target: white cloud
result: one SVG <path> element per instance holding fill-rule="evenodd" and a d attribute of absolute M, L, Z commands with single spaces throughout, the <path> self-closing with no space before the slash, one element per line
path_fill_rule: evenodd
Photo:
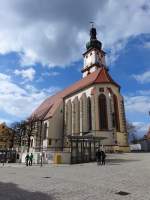
<path fill-rule="evenodd" d="M 150 90 L 140 90 L 137 92 L 141 95 L 149 95 L 150 97 Z"/>
<path fill-rule="evenodd" d="M 61 74 L 58 72 L 52 71 L 54 72 L 44 72 L 43 71 L 42 76 L 57 76 Z"/>
<path fill-rule="evenodd" d="M 131 76 L 134 78 L 135 79 L 137 79 L 135 80 L 143 84 L 146 83 L 150 83 L 150 71 L 147 71 L 141 74 L 135 75 L 135 74 Z"/>
<path fill-rule="evenodd" d="M 140 96 L 126 96 L 125 99 L 125 103 L 126 109 L 128 113 L 133 113 L 135 114 L 139 113 L 143 113 L 147 115 L 148 115 L 148 113 L 150 110 L 150 97 L 148 96 L 142 96 L 138 95 Z"/>
<path fill-rule="evenodd" d="M 0 79 L 0 111 L 9 115 L 20 118 L 24 118 L 30 115 L 35 108 L 48 96 L 52 95 L 54 93 L 60 89 L 56 87 L 51 87 L 47 89 L 38 90 L 38 89 L 31 85 L 26 85 L 24 88 L 14 83 L 13 82 L 10 78 L 6 79 L 7 75 L 1 73 L 0 76 L 1 77 L 5 77 L 4 79 Z"/>
<path fill-rule="evenodd" d="M 150 49 L 150 42 L 146 42 L 144 45 L 144 48 Z"/>
<path fill-rule="evenodd" d="M 133 124 L 134 125 L 143 132 L 147 132 L 150 124 L 142 122 L 132 122 Z"/>
<path fill-rule="evenodd" d="M 31 81 L 33 80 L 36 72 L 33 68 L 29 68 L 27 69 L 19 70 L 17 69 L 13 72 L 17 75 L 19 75 L 23 77 L 23 78 Z"/>
<path fill-rule="evenodd" d="M 10 76 L 2 73 L 0 73 L 0 81 L 10 80 Z"/>
<path fill-rule="evenodd" d="M 5 118 L 0 118 L 0 125 L 2 123 L 6 123 L 7 125 L 11 123 L 11 121 L 9 119 Z"/>
<path fill-rule="evenodd" d="M 146 135 L 150 126 L 150 124 L 149 123 L 141 122 L 132 122 L 134 126 L 136 126 L 137 131 L 138 135 L 143 136 L 141 135 Z"/>
<path fill-rule="evenodd" d="M 128 0 L 124 1 L 116 0 L 94 0 L 94 2 L 90 0 L 75 1 L 65 0 L 61 1 L 57 0 L 54 1 L 50 0 L 40 1 L 42 0 L 24 0 L 20 1 L 16 0 L 10 1 L 11 0 L 1 1 L 0 22 L 0 53 L 4 54 L 13 51 L 19 52 L 20 53 L 22 65 L 32 65 L 38 62 L 42 63 L 43 65 L 56 66 L 61 66 L 63 67 L 81 58 L 81 55 L 85 46 L 85 42 L 89 39 L 88 32 L 88 21 L 95 20 L 99 38 L 103 43 L 105 48 L 110 48 L 112 53 L 111 53 L 110 58 L 113 62 L 118 56 L 120 51 L 125 45 L 129 37 L 133 37 L 143 33 L 150 33 L 149 19 L 150 17 L 150 0 L 133 0 L 135 1 Z"/>

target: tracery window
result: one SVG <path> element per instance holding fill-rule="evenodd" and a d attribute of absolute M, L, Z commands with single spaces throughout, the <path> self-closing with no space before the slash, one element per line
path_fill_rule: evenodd
<path fill-rule="evenodd" d="M 104 94 L 100 94 L 99 99 L 99 126 L 101 130 L 104 130 L 108 129 L 108 124 L 107 109 L 107 105 L 106 98 Z"/>

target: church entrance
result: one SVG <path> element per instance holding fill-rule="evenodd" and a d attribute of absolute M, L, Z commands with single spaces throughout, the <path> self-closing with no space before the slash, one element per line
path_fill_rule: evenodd
<path fill-rule="evenodd" d="M 103 138 L 99 137 L 95 137 L 91 135 L 89 136 L 69 136 L 68 138 L 70 142 L 71 152 L 71 164 L 82 163 L 91 162 L 96 160 L 95 155 L 97 148 L 100 148 L 101 143 L 100 143 Z"/>

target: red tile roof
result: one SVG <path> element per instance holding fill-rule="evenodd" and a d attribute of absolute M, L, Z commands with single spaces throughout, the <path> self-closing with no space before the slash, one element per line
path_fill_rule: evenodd
<path fill-rule="evenodd" d="M 52 96 L 47 98 L 32 114 L 31 117 L 35 117 L 36 119 L 45 120 L 53 116 L 53 115 L 55 111 L 61 103 L 62 101 L 63 103 L 63 98 L 64 98 L 86 87 L 95 83 L 110 83 L 120 88 L 120 87 L 110 76 L 105 68 L 101 68 L 96 71 L 90 74 L 84 78 L 80 80 L 74 84 L 60 92 Z"/>

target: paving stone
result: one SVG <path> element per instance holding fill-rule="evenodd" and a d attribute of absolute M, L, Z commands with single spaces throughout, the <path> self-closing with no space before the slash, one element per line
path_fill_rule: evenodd
<path fill-rule="evenodd" d="M 127 153 L 125 154 L 111 154 L 107 155 L 107 160 L 105 166 L 99 166 L 95 163 L 90 163 L 74 165 L 55 165 L 51 164 L 41 167 L 37 165 L 31 167 L 27 167 L 22 164 L 6 164 L 4 167 L 0 164 L 0 200 L 24 200 L 28 199 L 33 200 L 45 200 L 91 200 L 109 200 L 107 199 L 116 200 L 138 200 L 136 199 L 145 200 L 150 200 L 150 153 Z M 116 194 L 122 191 L 129 193 L 128 195 L 124 196 Z"/>

